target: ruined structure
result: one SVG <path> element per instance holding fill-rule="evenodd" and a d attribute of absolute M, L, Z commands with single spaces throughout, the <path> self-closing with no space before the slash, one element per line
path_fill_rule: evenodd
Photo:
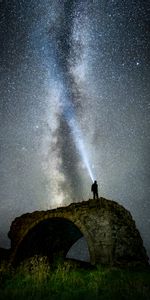
<path fill-rule="evenodd" d="M 60 255 L 65 258 L 70 248 L 77 240 L 83 236 L 86 240 L 89 251 L 91 264 L 124 265 L 140 264 L 147 265 L 148 263 L 148 258 L 145 250 L 143 246 L 143 242 L 130 213 L 124 207 L 113 201 L 112 201 L 101 198 L 97 200 L 91 200 L 77 203 L 73 203 L 66 207 L 61 207 L 56 209 L 44 211 L 37 211 L 25 214 L 17 218 L 13 221 L 8 235 L 11 240 L 11 262 L 17 263 L 36 254 L 48 256 L 51 262 L 55 257 Z"/>

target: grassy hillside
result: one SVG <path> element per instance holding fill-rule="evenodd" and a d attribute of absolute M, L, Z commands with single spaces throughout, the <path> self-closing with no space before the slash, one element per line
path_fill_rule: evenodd
<path fill-rule="evenodd" d="M 148 269 L 144 270 L 135 270 L 100 267 L 100 266 L 94 269 L 87 269 L 87 270 L 75 267 L 70 263 L 59 263 L 56 268 L 51 269 L 45 258 L 40 258 L 34 257 L 23 264 L 15 270 L 7 266 L 3 263 L 0 269 L 0 300 L 7 299 L 34 300 L 45 300 L 47 299 L 51 300 L 55 299 L 64 300 L 72 299 L 70 300 L 81 299 L 92 300 L 96 299 L 107 300 L 125 299 L 132 300 L 150 300 L 150 272 Z"/>

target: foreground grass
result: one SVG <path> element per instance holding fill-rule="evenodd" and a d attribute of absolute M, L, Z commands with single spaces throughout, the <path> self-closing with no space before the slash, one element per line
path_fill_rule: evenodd
<path fill-rule="evenodd" d="M 110 268 L 98 267 L 94 270 L 75 269 L 68 263 L 60 264 L 55 270 L 51 270 L 46 260 L 33 258 L 31 261 L 24 264 L 15 270 L 7 267 L 3 264 L 0 269 L 0 300 L 6 299 L 15 300 L 13 299 L 29 300 L 41 300 L 58 300 L 69 299 L 73 300 L 77 299 L 88 300 L 94 299 L 111 300 L 121 299 L 150 300 L 150 270 L 123 270 L 115 268 Z"/>

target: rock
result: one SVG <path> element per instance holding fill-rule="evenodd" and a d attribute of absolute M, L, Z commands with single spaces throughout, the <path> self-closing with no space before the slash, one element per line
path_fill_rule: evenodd
<path fill-rule="evenodd" d="M 142 239 L 133 219 L 130 212 L 116 202 L 102 198 L 95 200 L 91 200 L 77 203 L 73 203 L 68 206 L 46 211 L 37 211 L 23 215 L 13 221 L 8 235 L 11 240 L 11 263 L 17 263 L 31 256 L 38 255 L 48 256 L 50 261 L 52 261 L 58 256 L 65 258 L 67 253 L 73 244 L 80 238 L 84 236 L 88 245 L 90 257 L 90 262 L 92 265 L 101 264 L 116 266 L 148 265 L 148 257 L 144 248 Z"/>
<path fill-rule="evenodd" d="M 8 261 L 10 256 L 11 251 L 9 250 L 11 249 L 8 249 L 0 248 L 0 263 L 3 261 Z"/>

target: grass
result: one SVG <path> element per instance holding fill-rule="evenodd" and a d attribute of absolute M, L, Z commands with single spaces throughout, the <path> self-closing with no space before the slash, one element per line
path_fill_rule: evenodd
<path fill-rule="evenodd" d="M 93 270 L 86 270 L 72 267 L 71 263 L 63 262 L 65 263 L 59 263 L 55 269 L 51 269 L 46 258 L 35 257 L 20 265 L 17 269 L 13 269 L 5 264 L 6 263 L 1 264 L 0 271 L 0 300 L 7 299 L 13 300 L 17 299 L 24 300 L 59 300 L 69 300 L 84 299 L 89 300 L 93 299 L 110 300 L 124 299 L 133 300 L 150 300 L 150 272 L 148 269 L 138 270 L 134 270 L 103 267 L 99 266 Z"/>

